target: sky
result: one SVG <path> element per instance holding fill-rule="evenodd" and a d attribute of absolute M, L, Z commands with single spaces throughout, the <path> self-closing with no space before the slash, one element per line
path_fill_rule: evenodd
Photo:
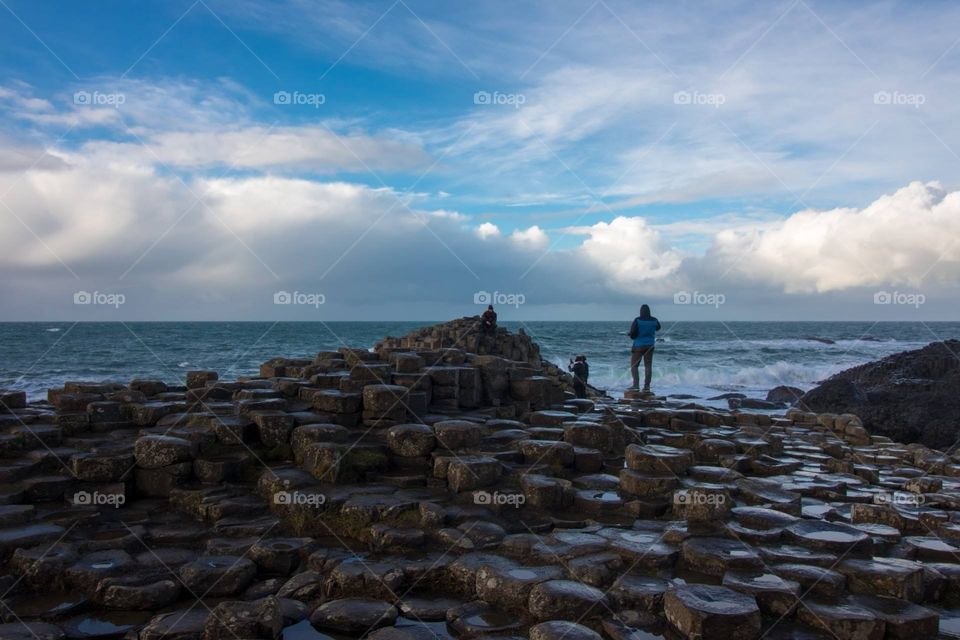
<path fill-rule="evenodd" d="M 575 320 L 631 318 L 643 302 L 671 320 L 956 320 L 960 290 L 960 5 L 951 2 L 689 1 L 562 0 L 515 2 L 236 0 L 98 1 L 0 0 L 0 320 L 423 320 L 475 314 L 492 301 L 505 319 Z"/>

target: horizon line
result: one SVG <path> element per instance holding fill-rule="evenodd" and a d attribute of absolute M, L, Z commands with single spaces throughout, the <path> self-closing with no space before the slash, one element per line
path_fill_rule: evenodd
<path fill-rule="evenodd" d="M 326 323 L 343 322 L 376 324 L 403 323 L 418 323 L 441 324 L 469 316 L 458 316 L 444 320 L 400 319 L 381 320 L 337 319 L 326 320 L 322 319 L 309 320 L 305 319 L 287 320 L 263 319 L 251 319 L 235 320 L 231 319 L 193 320 L 172 319 L 168 320 L 141 320 L 137 319 L 119 320 L 0 320 L 0 324 L 55 324 L 59 323 L 80 324 L 90 324 L 157 323 L 268 323 L 273 322 L 279 324 L 308 323 Z M 793 323 L 797 324 L 810 323 L 874 323 L 878 324 L 893 323 L 960 323 L 960 319 L 947 320 L 903 319 L 880 320 L 868 319 L 783 320 L 716 319 L 712 320 L 694 320 L 690 319 L 672 320 L 660 318 L 664 321 L 675 323 L 738 323 L 742 322 L 765 323 Z M 533 322 L 556 323 L 629 322 L 630 318 L 625 319 L 559 320 L 527 319 L 516 319 L 498 320 L 499 324 Z"/>

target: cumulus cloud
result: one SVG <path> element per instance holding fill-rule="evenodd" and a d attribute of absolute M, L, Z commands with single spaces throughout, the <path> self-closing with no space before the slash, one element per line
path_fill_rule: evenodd
<path fill-rule="evenodd" d="M 778 223 L 754 229 L 721 231 L 706 258 L 745 278 L 781 287 L 787 292 L 833 291 L 862 286 L 907 284 L 917 286 L 928 276 L 957 278 L 960 262 L 960 192 L 947 192 L 937 183 L 914 182 L 890 195 L 884 195 L 862 209 L 841 208 L 824 211 L 806 210 L 794 214 Z"/>
<path fill-rule="evenodd" d="M 53 170 L 66 167 L 65 163 L 62 158 L 56 157 L 43 148 L 16 145 L 6 146 L 0 137 L 0 173 L 9 172 L 20 172 L 37 167 L 42 169 Z"/>
<path fill-rule="evenodd" d="M 620 217 L 608 222 L 599 222 L 592 226 L 572 229 L 574 233 L 587 236 L 579 250 L 586 259 L 610 277 L 616 286 L 635 291 L 640 287 L 673 276 L 680 267 L 683 259 L 682 254 L 665 243 L 658 232 L 651 228 L 642 217 Z"/>
<path fill-rule="evenodd" d="M 500 229 L 494 224 L 490 222 L 483 222 L 475 228 L 475 232 L 481 239 L 485 239 L 493 237 L 497 237 L 501 235 Z"/>
<path fill-rule="evenodd" d="M 62 262 L 79 269 L 105 263 L 118 264 L 122 255 L 137 245 L 146 229 L 158 229 L 157 234 L 189 208 L 192 198 L 175 178 L 161 176 L 152 170 L 130 163 L 116 162 L 106 165 L 79 154 L 47 150 L 62 163 L 52 168 L 37 165 L 20 174 L 0 174 L 0 191 L 6 194 L 3 199 L 13 213 L 4 217 L 3 231 L 0 235 L 0 264 L 19 270 L 45 269 Z M 12 221 L 15 214 L 22 224 Z"/>
<path fill-rule="evenodd" d="M 128 301 L 150 300 L 151 308 L 173 308 L 171 297 L 186 307 L 186 318 L 199 313 L 222 317 L 246 313 L 260 318 L 270 306 L 269 292 L 282 288 L 324 292 L 331 304 L 350 305 L 344 315 L 355 318 L 359 304 L 465 305 L 476 290 L 520 291 L 537 304 L 634 302 L 637 296 L 666 295 L 681 288 L 741 287 L 762 292 L 840 291 L 886 283 L 919 281 L 938 257 L 942 259 L 928 277 L 959 277 L 960 192 L 948 192 L 936 184 L 912 184 L 859 210 L 803 211 L 778 222 L 731 219 L 738 227 L 719 231 L 706 255 L 690 255 L 673 246 L 643 217 L 624 217 L 565 230 L 580 242 L 550 249 L 548 231 L 536 225 L 504 235 L 494 223 L 470 224 L 468 216 L 453 210 L 424 208 L 414 196 L 355 183 L 268 175 L 196 178 L 186 183 L 137 162 L 105 164 L 80 152 L 57 152 L 65 164 L 56 170 L 33 166 L 5 199 L 32 230 L 5 218 L 0 241 L 0 267 L 18 278 L 3 285 L 8 292 L 17 282 L 35 282 L 30 300 L 46 308 L 57 308 L 76 287 L 126 287 Z M 80 277 L 80 284 L 64 271 L 61 260 Z"/>
<path fill-rule="evenodd" d="M 515 242 L 533 248 L 541 248 L 546 247 L 549 243 L 549 237 L 538 225 L 534 225 L 526 229 L 518 229 L 512 232 L 510 238 Z"/>

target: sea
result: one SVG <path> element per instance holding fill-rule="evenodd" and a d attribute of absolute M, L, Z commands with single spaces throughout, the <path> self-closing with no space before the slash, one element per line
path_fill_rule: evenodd
<path fill-rule="evenodd" d="M 36 322 L 0 323 L 0 388 L 25 390 L 31 400 L 45 397 L 47 389 L 75 380 L 128 382 L 135 378 L 161 379 L 170 384 L 183 384 L 187 370 L 216 370 L 222 380 L 257 375 L 260 364 L 272 357 L 312 357 L 318 351 L 349 347 L 369 348 L 385 336 L 399 336 L 437 321 L 359 322 Z M 725 406 L 725 402 L 705 400 L 731 391 L 762 399 L 773 386 L 788 385 L 807 390 L 838 371 L 898 352 L 919 348 L 934 341 L 960 337 L 960 322 L 663 322 L 654 357 L 653 390 L 661 395 L 692 396 L 708 405 Z M 513 332 L 523 330 L 540 344 L 542 357 L 565 367 L 573 355 L 585 354 L 590 364 L 590 383 L 619 397 L 630 383 L 628 322 L 501 322 Z"/>

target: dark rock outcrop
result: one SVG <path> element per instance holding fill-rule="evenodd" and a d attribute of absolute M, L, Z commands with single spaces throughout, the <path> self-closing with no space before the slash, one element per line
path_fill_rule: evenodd
<path fill-rule="evenodd" d="M 804 390 L 792 386 L 781 385 L 769 390 L 765 398 L 768 402 L 792 404 L 804 394 Z"/>
<path fill-rule="evenodd" d="M 949 340 L 929 344 L 925 348 L 900 353 L 838 373 L 802 396 L 798 405 L 815 412 L 851 413 L 860 417 L 864 426 L 870 433 L 886 436 L 905 443 L 918 442 L 930 447 L 944 449 L 954 447 L 960 434 L 960 340 Z"/>
<path fill-rule="evenodd" d="M 480 332 L 481 316 L 467 316 L 440 324 L 417 329 L 401 337 L 386 337 L 373 348 L 376 353 L 431 350 L 441 352 L 445 350 L 459 350 L 474 354 L 473 361 L 480 369 L 484 386 L 489 390 L 482 400 L 487 404 L 497 400 L 497 391 L 504 391 L 511 385 L 507 370 L 511 363 L 525 363 L 545 377 L 561 385 L 568 391 L 573 391 L 573 376 L 556 365 L 542 358 L 539 345 L 520 327 L 515 334 L 500 326 L 492 335 Z M 606 394 L 588 385 L 588 395 L 592 397 Z"/>

